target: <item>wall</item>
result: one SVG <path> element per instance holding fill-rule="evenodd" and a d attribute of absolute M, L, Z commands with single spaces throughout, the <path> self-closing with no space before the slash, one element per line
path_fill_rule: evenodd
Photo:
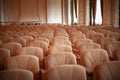
<path fill-rule="evenodd" d="M 8 19 L 6 20 L 10 21 L 14 21 L 12 22 L 19 21 L 41 21 L 45 23 L 46 23 L 47 18 L 46 20 L 47 14 L 46 8 L 47 6 L 47 0 L 2 0 L 6 3 L 4 4 L 9 3 L 8 5 L 8 9 L 6 9 L 10 12 L 5 12 L 6 5 L 3 5 L 4 9 L 3 7 L 4 11 L 3 10 L 4 13 L 2 14 L 8 14 L 4 17 L 8 17 Z"/>

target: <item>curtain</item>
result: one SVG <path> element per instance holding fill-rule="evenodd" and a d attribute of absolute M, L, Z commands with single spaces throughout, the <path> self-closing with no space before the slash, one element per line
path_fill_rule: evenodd
<path fill-rule="evenodd" d="M 86 25 L 86 1 L 88 0 L 79 0 L 78 3 L 78 24 L 81 25 Z"/>
<path fill-rule="evenodd" d="M 60 0 L 47 0 L 47 23 L 62 23 L 62 6 L 61 5 L 62 1 Z"/>
<path fill-rule="evenodd" d="M 96 11 L 96 0 L 92 0 L 92 7 L 93 11 L 92 9 L 93 13 L 92 11 L 93 15 L 93 25 L 95 25 L 95 21 Z"/>
<path fill-rule="evenodd" d="M 62 16 L 63 14 L 62 19 L 62 23 L 64 24 L 68 24 L 68 0 L 62 0 Z"/>
<path fill-rule="evenodd" d="M 103 20 L 103 18 L 103 0 L 101 0 L 101 14 Z M 103 23 L 103 22 L 102 20 L 102 25 Z"/>
<path fill-rule="evenodd" d="M 47 0 L 38 0 L 38 11 L 39 21 L 44 22 L 42 23 L 47 23 Z"/>

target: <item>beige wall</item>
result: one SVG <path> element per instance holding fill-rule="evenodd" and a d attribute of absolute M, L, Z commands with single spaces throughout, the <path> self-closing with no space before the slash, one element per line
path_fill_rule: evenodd
<path fill-rule="evenodd" d="M 10 8 L 9 6 L 10 12 L 9 17 L 9 21 L 41 21 L 46 23 L 46 17 L 47 13 L 46 15 L 47 11 L 46 10 L 47 4 L 46 0 L 10 0 L 10 6 L 9 4 Z"/>
<path fill-rule="evenodd" d="M 19 6 L 20 8 L 19 4 L 19 0 L 11 0 L 10 3 L 10 7 L 8 8 L 10 8 L 9 21 L 18 21 L 20 17 L 19 12 Z"/>
<path fill-rule="evenodd" d="M 20 10 L 21 8 L 20 14 L 21 12 L 20 17 L 20 21 L 38 21 L 39 19 L 38 15 L 38 11 L 37 6 L 38 8 L 37 1 L 38 0 L 20 0 Z"/>

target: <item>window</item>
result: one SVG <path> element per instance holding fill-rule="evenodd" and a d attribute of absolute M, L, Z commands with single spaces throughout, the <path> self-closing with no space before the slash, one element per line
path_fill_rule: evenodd
<path fill-rule="evenodd" d="M 102 22 L 101 9 L 101 2 L 102 1 L 98 0 L 96 2 L 96 13 L 95 20 L 95 24 L 101 25 L 102 23 Z"/>

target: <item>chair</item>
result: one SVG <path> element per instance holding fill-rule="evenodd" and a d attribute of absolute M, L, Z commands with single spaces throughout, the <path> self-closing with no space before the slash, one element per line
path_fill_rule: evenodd
<path fill-rule="evenodd" d="M 99 43 L 99 40 L 105 36 L 101 33 L 97 33 L 95 34 L 88 35 L 90 36 L 88 38 L 93 40 L 93 42 L 98 43 Z"/>
<path fill-rule="evenodd" d="M 105 62 L 109 61 L 109 59 L 108 55 L 106 51 L 102 49 L 91 49 L 87 51 L 83 54 L 81 54 L 81 59 L 80 57 L 81 61 L 81 65 L 83 65 L 86 69 L 88 73 L 89 73 L 93 72 L 93 69 L 95 66 Z"/>
<path fill-rule="evenodd" d="M 93 71 L 94 75 L 94 80 L 120 80 L 120 69 L 119 71 L 120 65 L 120 61 L 109 61 L 111 62 L 107 62 L 99 65 L 95 67 Z"/>
<path fill-rule="evenodd" d="M 43 55 L 43 49 L 37 47 L 29 46 L 30 47 L 25 47 L 21 48 L 18 52 L 18 55 L 33 55 L 38 57 L 40 61 L 42 61 L 44 56 Z"/>
<path fill-rule="evenodd" d="M 8 36 L 0 36 L 0 40 L 4 43 L 6 43 L 13 39 L 12 37 Z"/>
<path fill-rule="evenodd" d="M 0 71 L 0 80 L 34 80 L 33 77 L 33 73 L 31 71 L 19 69 L 13 69 L 15 70 L 10 70 Z"/>
<path fill-rule="evenodd" d="M 71 36 L 71 38 L 70 39 L 73 44 L 77 43 L 75 42 L 78 41 L 81 39 L 87 39 L 86 36 L 82 36 L 85 34 L 81 35 L 77 35 Z"/>
<path fill-rule="evenodd" d="M 110 58 L 115 59 L 116 51 L 119 50 L 120 50 L 120 41 L 113 41 L 109 43 L 106 43 L 105 47 L 105 51 L 106 49 Z"/>
<path fill-rule="evenodd" d="M 21 44 L 23 46 L 21 47 L 26 47 L 26 40 L 22 38 L 15 38 L 11 40 L 11 42 L 15 42 Z"/>
<path fill-rule="evenodd" d="M 69 40 L 69 37 L 63 36 L 55 36 L 54 39 L 60 39 Z"/>
<path fill-rule="evenodd" d="M 48 55 L 47 54 L 49 44 L 48 46 L 47 42 L 41 41 L 35 41 L 31 42 L 28 46 L 32 46 L 42 48 L 44 53 L 44 56 Z"/>
<path fill-rule="evenodd" d="M 37 37 L 39 38 L 35 38 L 34 41 L 43 41 L 47 42 L 48 45 L 50 45 L 50 42 L 48 38 L 44 37 Z"/>
<path fill-rule="evenodd" d="M 81 44 L 78 48 L 78 53 L 79 55 L 83 54 L 86 50 L 93 49 L 101 49 L 101 46 L 99 44 L 95 43 L 84 43 L 86 44 Z"/>
<path fill-rule="evenodd" d="M 58 66 L 50 69 L 46 71 L 45 72 L 43 75 L 43 80 L 87 80 L 86 76 L 86 72 L 84 67 L 77 65 L 60 65 L 62 66 Z"/>
<path fill-rule="evenodd" d="M 2 69 L 3 71 L 6 65 L 6 61 L 10 58 L 10 51 L 9 50 L 4 48 L 0 48 L 0 72 Z"/>
<path fill-rule="evenodd" d="M 71 41 L 62 39 L 56 38 L 57 39 L 53 39 L 52 45 L 65 45 L 72 46 Z"/>
<path fill-rule="evenodd" d="M 50 54 L 54 54 L 60 52 L 72 52 L 72 47 L 67 45 L 54 45 L 56 46 L 51 46 L 48 51 L 48 56 Z"/>
<path fill-rule="evenodd" d="M 52 54 L 46 57 L 45 57 L 44 61 L 45 65 L 45 68 L 46 70 L 53 67 L 60 65 L 72 64 L 76 65 L 77 64 L 76 60 L 76 56 L 72 53 L 69 52 L 69 53 L 62 52 L 64 53 L 59 52 L 56 54 Z"/>
<path fill-rule="evenodd" d="M 17 51 L 22 48 L 22 45 L 18 43 L 14 42 L 10 42 L 8 43 L 4 43 L 2 46 L 2 48 L 6 48 L 6 49 L 10 50 L 10 56 L 15 56 Z"/>
<path fill-rule="evenodd" d="M 31 42 L 33 39 L 33 37 L 31 36 L 23 36 L 19 37 L 22 38 L 26 40 L 26 45 L 28 45 L 30 41 Z"/>
<path fill-rule="evenodd" d="M 0 41 L 0 45 L 2 45 L 3 44 L 1 40 Z"/>
<path fill-rule="evenodd" d="M 8 60 L 6 69 L 9 70 L 13 69 L 11 70 L 16 69 L 23 69 L 28 70 L 32 72 L 33 72 L 34 76 L 34 80 L 38 80 L 39 78 L 39 73 L 40 69 L 39 65 L 39 61 L 38 57 L 30 55 L 18 55 L 20 56 L 16 56 L 12 57 Z"/>
<path fill-rule="evenodd" d="M 116 41 L 114 38 L 110 37 L 103 37 L 99 39 L 98 42 L 104 50 L 105 48 L 105 47 L 107 43 L 111 43 L 112 41 Z"/>
<path fill-rule="evenodd" d="M 78 39 L 80 40 L 76 41 L 75 46 L 77 48 L 82 44 L 92 43 L 94 42 L 90 39 Z"/>

